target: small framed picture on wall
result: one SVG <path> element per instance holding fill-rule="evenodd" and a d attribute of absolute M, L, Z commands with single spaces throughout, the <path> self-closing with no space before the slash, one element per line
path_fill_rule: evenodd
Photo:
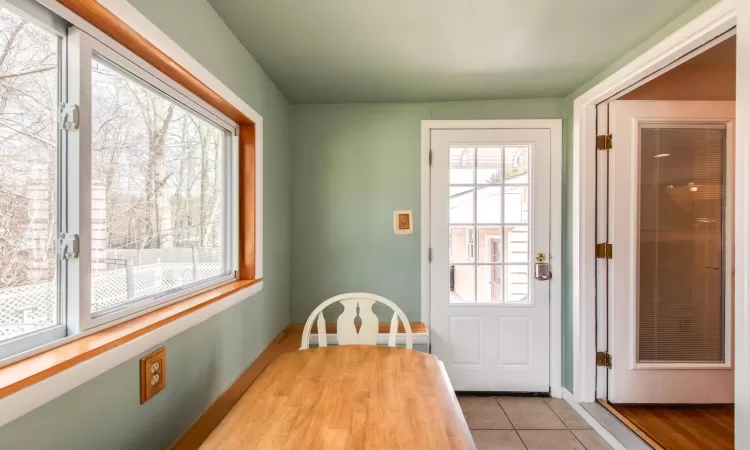
<path fill-rule="evenodd" d="M 413 216 L 411 210 L 400 210 L 394 211 L 393 218 L 394 230 L 394 234 L 413 234 Z"/>

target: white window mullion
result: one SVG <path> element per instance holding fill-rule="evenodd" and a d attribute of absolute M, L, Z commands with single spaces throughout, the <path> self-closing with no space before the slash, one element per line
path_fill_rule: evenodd
<path fill-rule="evenodd" d="M 69 104 L 78 106 L 78 129 L 67 131 L 67 168 L 66 172 L 67 186 L 66 207 L 68 212 L 67 228 L 69 233 L 76 233 L 79 237 L 79 253 L 77 258 L 68 260 L 67 309 L 67 325 L 69 334 L 77 333 L 88 328 L 91 320 L 91 165 L 91 82 L 92 38 L 75 27 L 71 27 L 68 36 L 67 55 L 68 59 L 67 94 Z"/>

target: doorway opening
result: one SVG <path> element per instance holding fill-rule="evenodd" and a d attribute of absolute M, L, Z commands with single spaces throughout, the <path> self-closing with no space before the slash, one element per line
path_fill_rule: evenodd
<path fill-rule="evenodd" d="M 596 105 L 596 128 L 597 132 L 595 233 L 597 248 L 595 293 L 596 303 L 596 400 L 652 447 L 673 449 L 734 448 L 734 253 L 734 205 L 736 65 L 736 37 L 733 29 L 702 45 L 671 66 Z"/>

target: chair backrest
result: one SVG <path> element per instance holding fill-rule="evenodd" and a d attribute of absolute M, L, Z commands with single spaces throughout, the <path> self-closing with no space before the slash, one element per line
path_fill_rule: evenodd
<path fill-rule="evenodd" d="M 384 304 L 394 311 L 391 321 L 388 342 L 388 346 L 395 347 L 398 331 L 399 319 L 403 324 L 406 337 L 406 349 L 412 349 L 412 334 L 410 325 L 403 311 L 392 301 L 381 296 L 365 293 L 348 293 L 333 297 L 320 304 L 309 317 L 303 330 L 301 350 L 309 349 L 309 341 L 313 323 L 317 320 L 318 346 L 323 347 L 327 346 L 327 338 L 326 325 L 323 310 L 334 303 L 341 303 L 345 309 L 337 319 L 337 333 L 338 345 L 377 345 L 379 322 L 376 314 L 372 311 L 372 307 L 376 302 Z M 361 326 L 358 333 L 355 324 L 355 320 L 358 315 L 361 319 Z"/>

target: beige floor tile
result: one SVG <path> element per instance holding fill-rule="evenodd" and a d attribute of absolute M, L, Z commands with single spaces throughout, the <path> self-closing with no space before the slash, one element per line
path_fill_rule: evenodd
<path fill-rule="evenodd" d="M 585 420 L 563 399 L 547 398 L 545 401 L 555 413 L 564 423 L 570 430 L 586 430 L 591 428 Z"/>
<path fill-rule="evenodd" d="M 592 430 L 574 430 L 573 433 L 584 446 L 588 450 L 612 450 L 612 448 L 596 431 Z"/>
<path fill-rule="evenodd" d="M 586 450 L 585 448 L 569 430 L 519 430 L 518 432 L 523 442 L 526 446 L 528 450 Z"/>
<path fill-rule="evenodd" d="M 477 450 L 526 450 L 525 446 L 518 435 L 515 430 L 472 430 L 471 433 L 476 446 Z"/>
<path fill-rule="evenodd" d="M 541 430 L 549 430 L 568 429 L 565 425 L 558 417 L 542 398 L 514 397 L 502 397 L 498 399 L 500 404 L 513 425 L 516 429 Z"/>
<path fill-rule="evenodd" d="M 470 429 L 512 430 L 513 427 L 497 401 L 495 397 L 459 397 L 459 401 L 468 425 Z"/>

